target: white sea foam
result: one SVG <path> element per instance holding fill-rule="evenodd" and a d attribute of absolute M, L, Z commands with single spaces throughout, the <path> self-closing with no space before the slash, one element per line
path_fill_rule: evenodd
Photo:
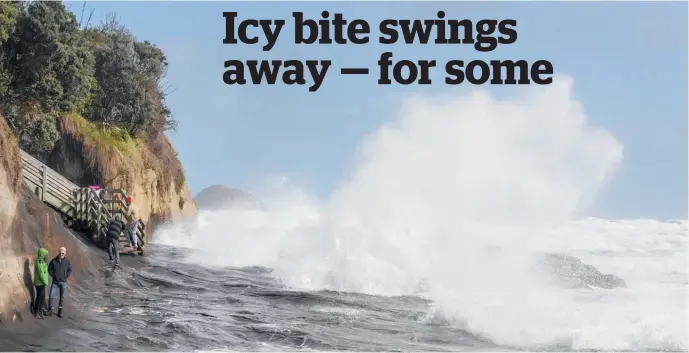
<path fill-rule="evenodd" d="M 312 289 L 333 289 L 385 295 L 418 293 L 435 301 L 433 314 L 502 345 L 526 348 L 549 345 L 579 349 L 687 350 L 686 301 L 686 246 L 687 222 L 663 222 L 651 220 L 612 221 L 580 218 L 622 161 L 623 147 L 608 131 L 589 125 L 581 106 L 572 96 L 572 79 L 560 76 L 551 86 L 531 88 L 522 96 L 501 100 L 479 91 L 457 97 L 410 97 L 393 123 L 381 127 L 363 143 L 356 167 L 328 200 L 319 204 L 296 189 L 281 188 L 262 200 L 272 206 L 267 210 L 229 210 L 201 213 L 195 223 L 168 227 L 155 236 L 161 243 L 198 249 L 187 260 L 206 265 L 261 265 L 275 269 L 274 274 L 293 287 Z M 569 253 L 607 273 L 618 275 L 626 281 L 628 288 L 566 290 L 538 280 L 533 271 L 535 255 L 552 251 Z"/>

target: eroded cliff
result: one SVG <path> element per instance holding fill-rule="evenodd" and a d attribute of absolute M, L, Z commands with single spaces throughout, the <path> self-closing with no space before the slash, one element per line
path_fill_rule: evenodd
<path fill-rule="evenodd" d="M 0 313 L 8 313 L 25 306 L 31 286 L 25 284 L 32 278 L 33 261 L 40 246 L 46 247 L 53 257 L 61 245 L 67 246 L 69 256 L 81 271 L 94 271 L 94 264 L 88 261 L 102 261 L 103 250 L 92 250 L 61 223 L 54 211 L 44 205 L 22 187 L 20 147 L 78 185 L 125 189 L 132 198 L 139 217 L 147 223 L 147 234 L 152 234 L 157 223 L 181 216 L 193 216 L 197 209 L 187 187 L 182 166 L 165 133 L 178 126 L 166 102 L 165 79 L 168 63 L 162 50 L 149 41 L 139 40 L 112 16 L 99 26 L 81 26 L 75 14 L 61 2 L 12 1 L 0 3 L 0 108 L 2 114 L 0 126 L 0 266 Z"/>
<path fill-rule="evenodd" d="M 17 297 L 16 292 L 22 288 L 21 274 L 23 269 L 23 257 L 16 253 L 16 249 L 18 237 L 13 232 L 14 223 L 16 216 L 21 173 L 21 161 L 16 141 L 6 124 L 4 118 L 0 118 L 0 284 L 0 320 L 12 304 L 13 298 Z"/>
<path fill-rule="evenodd" d="M 103 127 L 89 122 L 77 115 L 64 115 L 59 120 L 61 137 L 47 161 L 49 166 L 77 184 L 84 186 L 97 185 L 104 187 L 125 189 L 133 199 L 133 203 L 139 212 L 139 217 L 149 224 L 150 230 L 159 222 L 170 220 L 182 216 L 194 216 L 197 211 L 190 192 L 187 187 L 183 169 L 176 152 L 165 135 L 161 133 L 150 139 L 131 139 L 129 135 L 114 127 Z"/>
<path fill-rule="evenodd" d="M 150 235 L 157 222 L 172 220 L 181 216 L 192 216 L 196 214 L 196 207 L 186 184 L 181 164 L 172 146 L 163 134 L 151 141 L 133 140 L 126 135 L 117 135 L 117 130 L 110 130 L 92 124 L 77 116 L 64 116 L 60 121 L 60 139 L 46 161 L 49 166 L 79 185 L 99 185 L 111 188 L 124 188 L 131 195 L 141 218 L 147 223 Z M 0 224 L 0 319 L 5 325 L 23 322 L 23 317 L 28 315 L 33 293 L 33 268 L 37 250 L 41 247 L 47 248 L 51 257 L 55 255 L 60 246 L 66 246 L 76 274 L 69 282 L 71 288 L 80 288 L 87 281 L 98 281 L 99 277 L 94 260 L 103 257 L 102 250 L 90 248 L 86 241 L 66 228 L 58 214 L 49 208 L 23 187 L 21 171 L 22 167 L 17 140 L 8 127 L 4 118 L 0 118 Z"/>
<path fill-rule="evenodd" d="M 29 307 L 34 295 L 33 282 L 34 263 L 38 248 L 43 247 L 49 251 L 49 258 L 55 257 L 60 246 L 65 246 L 68 250 L 68 256 L 74 267 L 74 275 L 67 281 L 71 288 L 78 290 L 88 287 L 90 282 L 99 280 L 95 264 L 87 254 L 90 250 L 88 246 L 74 234 L 65 228 L 59 215 L 45 205 L 22 186 L 21 171 L 21 161 L 16 140 L 7 127 L 5 119 L 0 117 L 0 191 L 0 322 L 5 326 L 18 324 L 32 325 L 33 320 L 25 322 L 26 316 L 30 315 Z"/>

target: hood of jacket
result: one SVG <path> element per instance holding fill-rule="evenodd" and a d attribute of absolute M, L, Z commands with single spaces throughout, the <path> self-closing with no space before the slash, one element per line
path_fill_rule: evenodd
<path fill-rule="evenodd" d="M 48 285 L 48 277 L 49 275 L 48 270 L 48 266 L 45 262 L 48 251 L 43 248 L 39 248 L 38 255 L 35 264 L 34 281 L 34 285 L 39 286 L 44 286 Z"/>
<path fill-rule="evenodd" d="M 44 248 L 40 248 L 38 251 L 37 259 L 40 260 L 45 260 L 47 255 L 48 255 L 48 251 Z"/>

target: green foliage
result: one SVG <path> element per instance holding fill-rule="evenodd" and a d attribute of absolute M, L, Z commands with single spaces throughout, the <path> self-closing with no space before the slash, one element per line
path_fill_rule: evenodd
<path fill-rule="evenodd" d="M 167 66 L 165 55 L 160 49 L 147 41 L 140 42 L 111 15 L 102 26 L 82 29 L 75 16 L 59 1 L 0 2 L 0 106 L 7 117 L 11 115 L 11 125 L 25 148 L 45 153 L 53 147 L 56 139 L 55 118 L 65 114 L 78 114 L 100 127 L 89 130 L 108 143 L 118 144 L 126 139 L 153 136 L 176 126 L 165 103 L 162 86 Z"/>
<path fill-rule="evenodd" d="M 0 97 L 6 96 L 9 91 L 12 79 L 12 76 L 9 67 L 8 42 L 16 32 L 21 12 L 21 3 L 15 2 L 0 2 Z"/>
<path fill-rule="evenodd" d="M 147 41 L 138 43 L 131 33 L 125 28 L 117 23 L 114 17 L 110 17 L 98 33 L 92 33 L 92 39 L 98 44 L 93 45 L 96 60 L 95 73 L 99 86 L 91 105 L 86 114 L 89 120 L 118 125 L 126 129 L 133 136 L 141 136 L 151 132 L 164 130 L 169 120 L 170 112 L 164 101 L 164 95 L 159 86 L 166 72 L 167 62 L 162 51 Z"/>
<path fill-rule="evenodd" d="M 19 143 L 27 152 L 39 155 L 50 152 L 59 138 L 59 133 L 56 127 L 56 122 L 54 116 L 44 116 L 40 118 L 29 120 L 26 125 L 26 128 Z"/>
<path fill-rule="evenodd" d="M 5 111 L 6 120 L 18 138 L 19 147 L 31 154 L 40 158 L 45 157 L 50 153 L 60 136 L 57 127 L 56 117 L 48 113 L 44 113 L 33 111 L 23 111 L 16 108 L 18 107 L 11 107 Z"/>
<path fill-rule="evenodd" d="M 132 139 L 127 131 L 117 126 L 110 126 L 91 122 L 79 115 L 75 114 L 70 114 L 67 118 L 76 125 L 78 132 L 87 140 L 98 144 L 100 148 L 112 148 L 122 153 L 128 157 L 132 157 L 137 152 L 137 148 L 145 142 L 141 139 Z"/>
<path fill-rule="evenodd" d="M 8 1 L 6 2 L 0 2 L 0 43 L 5 43 L 13 35 L 16 30 L 17 23 L 21 12 L 21 3 L 17 2 L 12 2 Z"/>
<path fill-rule="evenodd" d="M 90 92 L 95 88 L 96 83 L 92 74 L 94 62 L 93 54 L 85 49 L 84 39 L 74 14 L 70 12 L 59 2 L 30 2 L 19 21 L 19 28 L 12 46 L 17 54 L 10 59 L 14 77 L 13 91 L 25 102 L 40 102 L 44 111 L 70 111 L 83 109 L 89 99 Z"/>

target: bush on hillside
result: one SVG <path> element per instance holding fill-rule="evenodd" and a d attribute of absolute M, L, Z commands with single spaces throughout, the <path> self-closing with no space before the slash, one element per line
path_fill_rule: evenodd
<path fill-rule="evenodd" d="M 94 123 L 124 130 L 133 138 L 155 137 L 176 125 L 166 104 L 162 83 L 166 74 L 167 62 L 163 51 L 147 41 L 140 42 L 112 16 L 101 26 L 83 28 L 74 14 L 67 9 L 62 2 L 15 1 L 0 3 L 0 107 L 23 148 L 34 154 L 42 155 L 50 152 L 58 138 L 56 118 L 69 114 L 77 114 Z"/>

